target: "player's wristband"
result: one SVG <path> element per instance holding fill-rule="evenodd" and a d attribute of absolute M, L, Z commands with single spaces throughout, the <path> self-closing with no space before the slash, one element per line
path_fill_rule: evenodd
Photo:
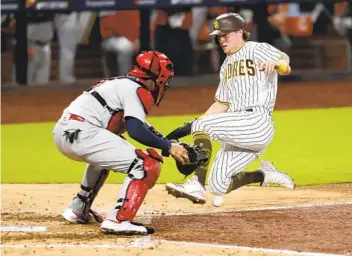
<path fill-rule="evenodd" d="M 288 66 L 287 62 L 283 60 L 279 60 L 279 62 L 278 60 L 279 66 L 275 68 L 278 73 L 281 74 L 286 74 L 288 70 Z"/>
<path fill-rule="evenodd" d="M 192 123 L 197 119 L 194 119 L 184 124 L 184 126 L 180 127 L 177 128 L 168 134 L 165 138 L 171 140 L 171 139 L 175 139 L 177 140 L 186 136 L 187 136 L 191 134 L 191 129 Z"/>

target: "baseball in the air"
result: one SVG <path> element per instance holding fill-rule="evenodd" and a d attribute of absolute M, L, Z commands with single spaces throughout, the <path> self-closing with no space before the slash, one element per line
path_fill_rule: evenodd
<path fill-rule="evenodd" d="M 212 200 L 212 203 L 214 207 L 219 207 L 223 205 L 224 201 L 222 196 L 214 196 Z"/>

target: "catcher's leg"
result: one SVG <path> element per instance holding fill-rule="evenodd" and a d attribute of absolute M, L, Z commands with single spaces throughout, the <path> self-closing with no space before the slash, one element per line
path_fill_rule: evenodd
<path fill-rule="evenodd" d="M 75 222 L 87 223 L 91 219 L 87 211 L 96 216 L 99 221 L 101 221 L 100 217 L 90 211 L 91 205 L 98 192 L 103 185 L 108 175 L 108 170 L 118 171 L 123 173 L 127 173 L 131 164 L 136 157 L 135 148 L 128 142 L 120 137 L 115 135 L 109 131 L 93 126 L 85 122 L 71 121 L 58 123 L 55 127 L 55 132 L 54 136 L 55 142 L 58 148 L 63 154 L 72 159 L 81 161 L 91 164 L 88 165 L 82 181 L 82 187 L 77 197 L 75 197 L 69 209 L 64 211 L 64 217 L 68 220 Z M 67 139 L 65 131 L 79 131 L 72 141 Z"/>
<path fill-rule="evenodd" d="M 196 169 L 194 176 L 187 180 L 186 184 L 166 183 L 166 190 L 172 195 L 176 197 L 183 197 L 188 199 L 195 203 L 203 204 L 206 202 L 205 189 L 205 182 L 208 168 L 209 164 L 209 160 L 208 162 L 201 166 Z M 193 134 L 194 144 L 199 146 L 206 150 L 208 155 L 208 159 L 210 160 L 212 152 L 212 147 L 211 142 L 209 137 L 206 133 L 198 132 Z"/>
<path fill-rule="evenodd" d="M 64 210 L 63 215 L 65 219 L 71 222 L 78 223 L 88 223 L 94 218 L 97 222 L 101 223 L 103 221 L 103 217 L 96 212 L 91 209 L 93 202 L 102 186 L 103 186 L 109 174 L 109 170 L 99 168 L 99 167 L 91 165 L 87 165 L 80 187 L 80 190 L 76 197 L 73 198 L 72 202 L 70 207 Z"/>
<path fill-rule="evenodd" d="M 160 174 L 162 158 L 154 149 L 147 149 L 147 154 L 140 150 L 136 150 L 137 157 L 136 158 L 131 165 L 128 175 L 125 179 L 122 186 L 117 203 L 114 210 L 110 212 L 104 221 L 101 225 L 101 230 L 106 233 L 129 235 L 136 234 L 147 234 L 148 232 L 144 226 L 133 224 L 132 222 L 144 199 L 149 189 L 151 189 L 155 184 Z"/>

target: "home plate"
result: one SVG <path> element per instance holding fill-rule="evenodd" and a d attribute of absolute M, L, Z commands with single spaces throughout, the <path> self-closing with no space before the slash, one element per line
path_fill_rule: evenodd
<path fill-rule="evenodd" d="M 0 229 L 1 232 L 43 232 L 47 231 L 47 227 L 43 226 L 1 226 Z"/>

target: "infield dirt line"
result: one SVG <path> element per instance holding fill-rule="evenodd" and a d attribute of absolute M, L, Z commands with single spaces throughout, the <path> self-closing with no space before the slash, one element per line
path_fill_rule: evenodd
<path fill-rule="evenodd" d="M 348 202 L 335 202 L 316 204 L 305 204 L 289 205 L 283 206 L 285 205 L 275 206 L 264 207 L 244 208 L 239 209 L 217 210 L 206 211 L 190 212 L 171 212 L 149 211 L 143 211 L 136 214 L 139 216 L 143 215 L 152 216 L 177 216 L 188 215 L 211 214 L 221 213 L 244 212 L 257 211 L 278 210 L 282 210 L 300 208 L 325 207 L 323 206 L 337 206 L 352 205 L 352 202 L 346 201 Z M 27 213 L 44 214 L 51 215 L 55 214 L 59 214 L 59 212 L 52 211 L 34 210 L 29 211 L 23 210 L 16 211 L 1 211 L 1 214 L 21 214 Z M 99 212 L 106 214 L 109 210 L 104 210 Z"/>

